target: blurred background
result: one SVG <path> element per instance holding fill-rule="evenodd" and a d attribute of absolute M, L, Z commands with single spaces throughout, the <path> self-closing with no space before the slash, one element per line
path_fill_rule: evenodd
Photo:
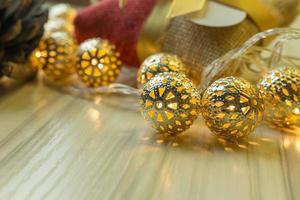
<path fill-rule="evenodd" d="M 69 3 L 75 5 L 82 6 L 87 5 L 96 0 L 53 0 L 55 1 L 51 0 L 48 0 L 48 2 L 55 3 Z"/>

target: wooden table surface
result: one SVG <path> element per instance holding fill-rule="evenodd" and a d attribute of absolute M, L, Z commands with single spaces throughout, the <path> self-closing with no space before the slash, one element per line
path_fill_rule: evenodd
<path fill-rule="evenodd" d="M 64 94 L 37 83 L 30 83 L 0 97 L 0 199 L 15 199 L 19 200 L 28 199 L 59 199 L 68 200 L 87 199 L 91 200 L 106 199 L 179 199 L 244 199 L 276 199 L 280 200 L 289 199 L 300 199 L 300 136 L 293 134 L 286 134 L 261 126 L 252 137 L 238 145 L 232 145 L 218 140 L 212 136 L 199 119 L 195 125 L 184 135 L 178 138 L 167 138 L 155 135 L 153 131 L 143 120 L 139 113 L 131 108 L 130 104 L 137 100 L 122 96 L 103 97 L 94 102 Z"/>
<path fill-rule="evenodd" d="M 143 120 L 140 113 L 130 107 L 137 100 L 124 96 L 114 96 L 99 98 L 94 102 L 65 94 L 35 82 L 31 82 L 15 90 L 0 96 L 0 199 L 6 200 L 10 199 L 23 200 L 27 199 L 50 200 L 146 200 L 150 199 L 157 200 L 249 200 L 296 200 L 300 199 L 300 135 L 289 133 L 285 133 L 262 126 L 247 140 L 236 145 L 229 144 L 213 137 L 199 119 L 187 133 L 178 138 L 167 138 L 155 135 L 153 130 Z M 293 132 L 300 133 L 299 129 Z"/>
<path fill-rule="evenodd" d="M 64 94 L 37 83 L 29 83 L 14 91 L 0 97 L 0 199 L 102 199 L 179 199 L 273 199 L 300 199 L 300 136 L 292 134 L 286 134 L 261 126 L 252 137 L 238 145 L 232 145 L 218 140 L 212 136 L 199 119 L 195 125 L 184 135 L 178 138 L 167 138 L 155 135 L 153 131 L 143 120 L 139 112 L 127 105 L 137 100 L 122 96 L 104 97 L 93 102 Z"/>

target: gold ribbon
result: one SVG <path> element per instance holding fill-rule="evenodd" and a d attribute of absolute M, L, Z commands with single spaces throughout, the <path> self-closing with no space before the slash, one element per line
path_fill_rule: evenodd
<path fill-rule="evenodd" d="M 217 1 L 233 7 L 246 11 L 248 14 L 262 31 L 273 27 L 277 27 L 279 25 L 279 21 L 277 15 L 276 17 L 276 13 L 272 7 L 262 3 L 262 0 L 219 0 Z"/>
<path fill-rule="evenodd" d="M 124 7 L 127 2 L 127 0 L 119 0 L 119 7 L 122 8 Z"/>
<path fill-rule="evenodd" d="M 207 0 L 184 0 L 186 1 L 180 0 L 157 0 L 156 4 L 146 22 L 143 27 L 139 40 L 137 47 L 138 57 L 141 60 L 143 60 L 150 55 L 156 53 L 160 51 L 160 46 L 163 36 L 171 18 L 181 15 L 202 10 Z"/>
<path fill-rule="evenodd" d="M 205 4 L 207 0 L 183 0 L 173 0 L 170 7 L 168 12 L 167 17 L 174 17 L 198 11 L 201 11 L 205 5 Z"/>
<path fill-rule="evenodd" d="M 160 44 L 166 28 L 169 23 L 169 18 L 166 18 L 169 9 L 171 5 L 171 1 L 167 0 L 159 0 L 156 5 L 153 9 L 147 21 L 144 25 L 141 33 L 140 36 L 137 47 L 137 51 L 139 60 L 142 61 L 147 57 L 152 54 L 156 53 L 160 51 Z"/>
<path fill-rule="evenodd" d="M 144 25 L 138 42 L 137 48 L 138 56 L 141 61 L 150 55 L 159 52 L 163 37 L 167 27 L 172 17 L 174 17 L 202 10 L 208 0 L 157 0 L 156 4 L 147 20 Z M 261 30 L 265 30 L 269 28 L 275 27 L 279 25 L 279 21 L 274 11 L 271 7 L 267 7 L 261 0 L 218 0 L 216 1 L 230 6 L 246 11 L 253 20 Z M 122 1 L 127 1 L 125 0 L 119 0 Z"/>

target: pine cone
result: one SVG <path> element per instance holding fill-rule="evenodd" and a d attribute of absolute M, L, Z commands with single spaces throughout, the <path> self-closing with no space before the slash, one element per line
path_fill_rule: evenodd
<path fill-rule="evenodd" d="M 32 50 L 37 46 L 39 41 L 43 34 L 44 28 L 44 24 L 47 20 L 48 16 L 48 11 L 42 7 L 44 0 L 0 0 L 0 76 L 3 75 L 4 69 L 9 63 L 25 63 Z"/>

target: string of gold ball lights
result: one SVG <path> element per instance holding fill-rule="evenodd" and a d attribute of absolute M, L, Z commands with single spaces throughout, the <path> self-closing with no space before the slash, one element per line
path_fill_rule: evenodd
<path fill-rule="evenodd" d="M 88 93 L 118 93 L 136 95 L 140 95 L 141 112 L 145 119 L 151 122 L 153 127 L 159 132 L 171 135 L 177 135 L 187 130 L 201 113 L 212 133 L 222 138 L 232 140 L 243 138 L 255 130 L 261 124 L 264 114 L 268 122 L 281 126 L 287 126 L 294 124 L 300 120 L 299 106 L 300 92 L 299 82 L 300 78 L 299 70 L 295 68 L 291 69 L 277 70 L 272 71 L 261 80 L 257 87 L 247 81 L 237 77 L 227 77 L 212 81 L 222 73 L 212 76 L 208 74 L 201 90 L 191 81 L 188 67 L 175 55 L 163 53 L 155 54 L 147 58 L 140 67 L 137 78 L 140 89 L 133 88 L 127 85 L 115 83 L 116 79 L 121 72 L 122 63 L 119 59 L 119 54 L 109 41 L 96 38 L 85 41 L 77 47 L 67 30 L 58 26 L 55 30 L 49 28 L 39 46 L 32 55 L 32 65 L 44 71 L 46 77 L 52 80 L 60 80 L 77 73 L 78 79 L 86 86 L 77 88 L 73 87 L 68 90 L 84 91 Z M 60 14 L 61 18 L 71 25 L 70 15 Z M 222 58 L 227 60 L 226 56 L 234 57 L 236 52 L 230 52 Z M 273 115 L 277 109 L 281 110 L 280 114 Z M 64 35 L 64 40 L 57 36 L 55 35 Z M 245 46 L 251 46 L 248 41 Z M 55 20 L 60 17 L 55 16 Z M 69 41 L 63 43 L 60 41 Z"/>
<path fill-rule="evenodd" d="M 50 9 L 49 20 L 45 27 L 45 33 L 36 50 L 32 53 L 31 60 L 32 66 L 37 69 L 41 69 L 44 73 L 46 78 L 51 81 L 62 81 L 71 76 L 77 74 L 83 84 L 88 87 L 94 88 L 102 86 L 106 86 L 114 82 L 120 73 L 122 64 L 119 58 L 120 54 L 116 51 L 115 46 L 108 41 L 98 38 L 89 39 L 78 45 L 76 43 L 72 37 L 70 31 L 74 29 L 65 27 L 73 27 L 72 22 L 75 15 L 75 10 L 68 6 L 60 5 L 60 4 L 55 8 Z"/>

